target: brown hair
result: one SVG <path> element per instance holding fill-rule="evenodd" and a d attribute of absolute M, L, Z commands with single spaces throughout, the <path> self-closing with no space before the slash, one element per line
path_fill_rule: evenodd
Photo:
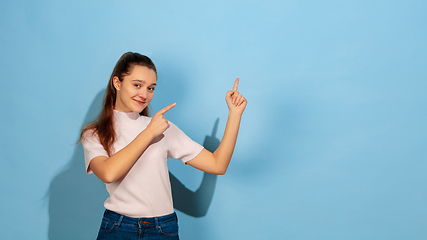
<path fill-rule="evenodd" d="M 111 75 L 105 92 L 102 109 L 96 119 L 85 126 L 82 130 L 79 141 L 81 141 L 85 132 L 89 130 L 93 130 L 93 135 L 97 134 L 100 142 L 110 157 L 111 156 L 112 150 L 112 146 L 116 139 L 116 136 L 114 128 L 113 116 L 117 93 L 113 83 L 113 79 L 116 75 L 122 82 L 124 76 L 129 75 L 135 65 L 144 66 L 156 72 L 157 73 L 155 65 L 149 57 L 139 54 L 140 53 L 127 52 L 121 56 L 115 66 Z M 149 108 L 145 107 L 139 114 L 145 116 L 149 116 Z"/>

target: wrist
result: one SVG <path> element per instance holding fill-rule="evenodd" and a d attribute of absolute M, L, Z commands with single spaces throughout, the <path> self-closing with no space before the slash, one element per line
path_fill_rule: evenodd
<path fill-rule="evenodd" d="M 139 135 L 142 135 L 144 139 L 145 138 L 150 140 L 150 141 L 154 139 L 155 137 L 154 133 L 152 131 L 151 132 L 149 128 L 147 128 L 143 130 Z"/>
<path fill-rule="evenodd" d="M 236 117 L 241 118 L 241 117 L 243 113 L 244 112 L 240 112 L 230 109 L 229 110 L 229 116 L 232 117 Z"/>

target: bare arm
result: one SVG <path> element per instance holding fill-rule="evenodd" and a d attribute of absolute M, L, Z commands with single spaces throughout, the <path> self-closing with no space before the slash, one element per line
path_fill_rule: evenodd
<path fill-rule="evenodd" d="M 193 159 L 187 162 L 191 166 L 208 173 L 220 175 L 225 174 L 233 154 L 239 130 L 241 118 L 247 104 L 246 100 L 237 90 L 239 79 L 238 77 L 234 84 L 232 91 L 227 91 L 226 100 L 229 110 L 229 114 L 224 134 L 219 146 L 216 151 L 212 153 L 205 149 Z"/>
<path fill-rule="evenodd" d="M 158 112 L 154 115 L 146 129 L 141 132 L 134 140 L 121 150 L 109 157 L 101 156 L 93 158 L 90 163 L 90 167 L 91 169 L 99 179 L 106 183 L 114 182 L 128 172 L 140 156 L 147 148 L 152 140 L 163 133 L 170 125 L 163 115 L 169 110 L 175 106 L 175 104 L 171 104 Z"/>

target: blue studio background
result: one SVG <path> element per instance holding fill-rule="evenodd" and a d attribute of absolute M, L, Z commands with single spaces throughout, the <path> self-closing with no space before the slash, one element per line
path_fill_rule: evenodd
<path fill-rule="evenodd" d="M 174 101 L 178 105 L 165 115 L 198 143 L 214 149 L 223 133 L 228 111 L 224 99 L 236 77 L 240 77 L 239 90 L 248 100 L 235 153 L 226 175 L 217 177 L 200 172 L 175 160 L 169 160 L 175 205 L 179 217 L 181 239 L 329 239 L 427 239 L 427 147 L 427 106 L 427 1 L 308 1 L 223 1 L 135 1 L 61 1 L 45 0 L 37 1 L 7 0 L 0 3 L 0 68 L 1 72 L 0 159 L 0 239 L 95 239 L 107 194 L 103 183 L 94 176 L 85 174 L 82 147 L 76 144 L 82 126 L 98 113 L 107 82 L 116 61 L 125 51 L 134 51 L 150 56 L 158 67 L 158 85 L 151 107 L 153 113 Z"/>

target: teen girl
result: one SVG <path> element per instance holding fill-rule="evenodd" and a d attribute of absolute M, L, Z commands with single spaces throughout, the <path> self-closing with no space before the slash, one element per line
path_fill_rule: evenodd
<path fill-rule="evenodd" d="M 167 165 L 167 158 L 174 158 L 179 159 L 184 163 L 208 173 L 215 174 L 225 174 L 233 153 L 237 137 L 242 114 L 248 101 L 237 91 L 238 83 L 238 78 L 234 84 L 233 90 L 226 93 L 226 101 L 229 111 L 228 119 L 222 141 L 215 152 L 211 153 L 185 135 L 179 128 L 165 118 L 164 114 L 175 106 L 174 103 L 157 112 L 152 118 L 148 117 L 148 105 L 153 97 L 157 79 L 156 69 L 151 59 L 146 56 L 137 53 L 127 52 L 119 59 L 112 73 L 105 93 L 103 107 L 97 119 L 82 130 L 81 139 L 84 150 L 86 169 L 87 173 L 93 173 L 105 183 L 110 196 L 104 203 L 106 209 L 99 232 L 98 239 L 179 239 L 178 232 L 177 218 L 174 211 Z"/>

